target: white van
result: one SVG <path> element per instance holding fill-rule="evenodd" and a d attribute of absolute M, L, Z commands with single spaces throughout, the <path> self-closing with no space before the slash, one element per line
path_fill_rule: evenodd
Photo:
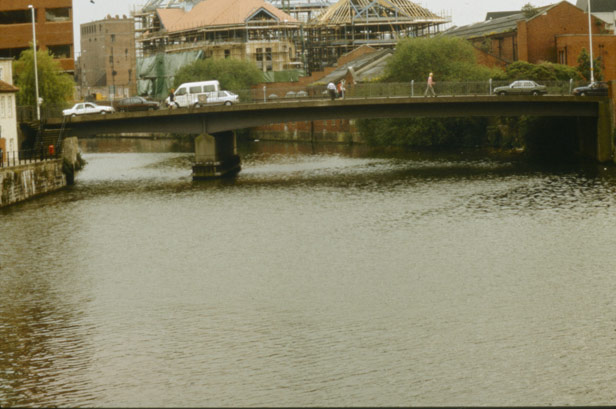
<path fill-rule="evenodd" d="M 218 93 L 220 90 L 219 81 L 215 80 L 209 81 L 191 82 L 182 84 L 174 91 L 174 101 L 177 107 L 186 107 L 203 105 L 208 103 L 208 99 L 213 100 L 218 97 Z"/>

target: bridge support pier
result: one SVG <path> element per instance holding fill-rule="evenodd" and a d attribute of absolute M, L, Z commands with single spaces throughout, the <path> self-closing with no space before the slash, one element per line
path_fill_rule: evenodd
<path fill-rule="evenodd" d="M 195 138 L 195 162 L 192 175 L 193 180 L 198 180 L 218 178 L 237 174 L 241 170 L 240 162 L 240 158 L 237 154 L 236 137 L 234 131 L 228 131 L 211 135 L 209 134 L 201 134 Z"/>

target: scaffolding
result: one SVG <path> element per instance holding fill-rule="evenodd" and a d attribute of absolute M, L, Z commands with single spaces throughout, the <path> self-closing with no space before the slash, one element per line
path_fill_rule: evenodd
<path fill-rule="evenodd" d="M 400 39 L 411 37 L 429 36 L 440 32 L 442 26 L 451 23 L 451 16 L 438 15 L 408 0 L 340 0 L 335 4 L 328 8 L 302 28 L 304 41 L 302 45 L 308 72 L 321 71 L 326 67 L 333 66 L 341 56 L 363 45 L 367 45 L 377 48 L 393 48 Z"/>
<path fill-rule="evenodd" d="M 290 67 L 303 67 L 308 74 L 334 65 L 341 56 L 363 45 L 368 45 L 376 49 L 393 48 L 401 38 L 427 36 L 440 32 L 443 26 L 452 22 L 450 16 L 436 14 L 408 0 L 340 0 L 333 5 L 330 0 L 269 0 L 270 4 L 283 11 L 291 19 L 253 18 L 232 24 L 202 25 L 179 30 L 165 30 L 156 9 L 178 9 L 179 13 L 187 12 L 196 7 L 203 0 L 149 0 L 142 9 L 133 13 L 137 43 L 137 57 L 142 58 L 161 53 L 170 53 L 201 50 L 206 57 L 221 58 L 233 57 L 254 60 L 264 72 L 275 71 Z"/>

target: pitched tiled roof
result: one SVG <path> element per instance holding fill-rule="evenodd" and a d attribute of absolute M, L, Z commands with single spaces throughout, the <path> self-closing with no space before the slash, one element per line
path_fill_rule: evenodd
<path fill-rule="evenodd" d="M 482 37 L 487 35 L 498 34 L 513 31 L 517 28 L 517 22 L 523 20 L 529 21 L 537 17 L 562 3 L 567 3 L 565 0 L 558 3 L 546 6 L 536 8 L 538 13 L 528 19 L 523 12 L 518 12 L 514 14 L 510 14 L 505 16 L 471 24 L 459 27 L 453 27 L 443 32 L 442 34 L 466 38 Z"/>
<path fill-rule="evenodd" d="M 186 12 L 182 9 L 158 9 L 157 12 L 166 31 L 169 32 L 188 30 L 208 26 L 214 26 L 237 25 L 246 23 L 247 21 L 261 10 L 279 22 L 284 22 L 297 23 L 296 19 L 287 14 L 268 3 L 262 0 L 205 0 L 198 4 L 190 11 Z"/>
<path fill-rule="evenodd" d="M 0 92 L 5 93 L 17 92 L 20 90 L 19 89 L 12 85 L 1 80 L 0 81 Z"/>
<path fill-rule="evenodd" d="M 609 12 L 616 11 L 616 0 L 590 0 L 591 11 L 592 13 L 599 12 Z M 576 6 L 587 12 L 588 0 L 577 0 Z"/>

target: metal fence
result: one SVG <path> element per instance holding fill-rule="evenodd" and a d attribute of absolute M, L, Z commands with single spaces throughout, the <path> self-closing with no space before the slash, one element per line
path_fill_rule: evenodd
<path fill-rule="evenodd" d="M 240 97 L 240 102 L 247 103 L 260 103 L 284 100 L 297 100 L 330 98 L 325 85 L 311 86 L 287 86 L 266 85 L 250 90 L 234 90 Z M 345 98 L 371 98 L 404 97 L 423 97 L 426 87 L 425 81 L 420 82 L 413 81 L 404 83 L 374 83 L 346 84 Z M 443 96 L 487 96 L 494 95 L 493 91 L 496 87 L 509 85 L 512 81 L 491 81 L 443 82 L 438 82 L 434 85 L 434 89 L 437 94 Z M 549 95 L 571 95 L 574 88 L 583 84 L 577 81 L 571 80 L 567 81 L 551 81 L 541 82 L 541 85 L 545 85 Z"/>
<path fill-rule="evenodd" d="M 31 149 L 24 150 L 3 152 L 0 148 L 0 168 L 16 166 L 49 160 L 57 159 L 60 157 L 60 153 L 54 144 L 45 148 Z"/>
<path fill-rule="evenodd" d="M 330 99 L 325 85 L 308 85 L 304 86 L 292 84 L 280 85 L 274 84 L 270 85 L 266 84 L 248 89 L 229 90 L 239 95 L 239 103 L 263 103 L 285 101 L 298 101 L 314 99 Z M 344 98 L 385 98 L 408 97 L 423 97 L 426 87 L 426 81 L 412 81 L 403 83 L 367 83 L 351 84 L 347 83 Z M 494 95 L 493 91 L 496 87 L 509 85 L 512 81 L 490 81 L 436 82 L 434 89 L 438 96 L 487 96 Z M 568 81 L 545 81 L 539 83 L 546 86 L 548 95 L 571 95 L 575 87 L 587 84 L 583 82 L 570 80 Z M 19 122 L 31 122 L 36 121 L 36 107 L 24 106 L 19 106 L 18 111 Z M 41 106 L 41 119 L 62 118 L 62 109 L 67 107 L 55 106 Z M 111 101 L 96 101 L 100 105 L 112 105 Z M 166 108 L 161 100 L 161 108 Z"/>

